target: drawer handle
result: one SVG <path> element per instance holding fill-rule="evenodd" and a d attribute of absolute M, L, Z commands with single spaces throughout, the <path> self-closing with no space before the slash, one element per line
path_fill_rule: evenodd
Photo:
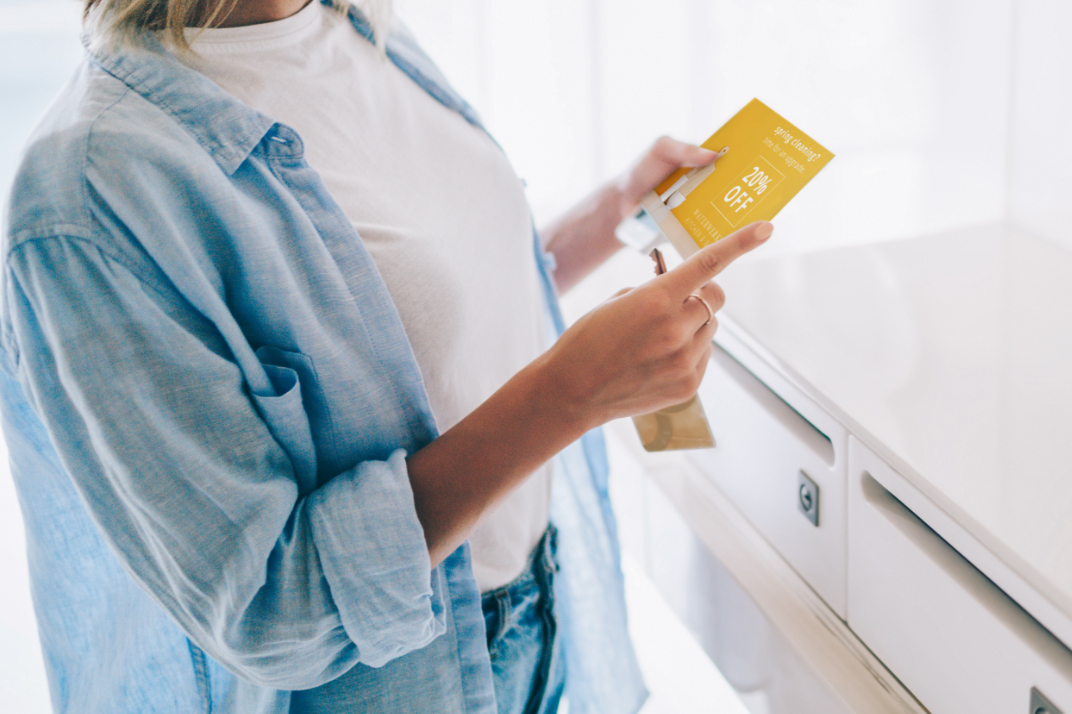
<path fill-rule="evenodd" d="M 769 415 L 784 426 L 789 432 L 818 456 L 828 465 L 833 465 L 835 460 L 834 448 L 831 439 L 752 373 L 731 355 L 715 343 L 712 359 L 735 382 Z"/>
<path fill-rule="evenodd" d="M 1045 660 L 1055 663 L 1067 663 L 1070 654 L 1068 649 L 985 575 L 921 520 L 896 497 L 869 473 L 865 471 L 862 475 L 862 492 L 867 503 L 914 544 L 920 556 L 927 558 L 980 605 L 986 609 L 992 617 Z M 1031 691 L 1030 714 L 1063 714 L 1060 709 L 1033 687 Z"/>
<path fill-rule="evenodd" d="M 913 543 L 920 552 L 968 591 L 988 600 L 990 609 L 1012 602 L 978 570 L 869 473 L 863 472 L 862 477 L 862 491 L 867 502 L 873 507 L 891 524 Z"/>

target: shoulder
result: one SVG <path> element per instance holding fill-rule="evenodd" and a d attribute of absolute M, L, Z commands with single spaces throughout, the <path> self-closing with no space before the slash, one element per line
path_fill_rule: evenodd
<path fill-rule="evenodd" d="M 133 202 L 140 200 L 138 174 L 152 173 L 152 165 L 170 162 L 173 166 L 197 161 L 198 144 L 173 118 L 93 62 L 83 62 L 29 138 L 23 150 L 8 199 L 4 244 L 5 258 L 19 243 L 37 238 L 63 235 L 94 239 L 102 233 L 101 214 L 110 210 L 101 200 L 106 196 Z"/>
<path fill-rule="evenodd" d="M 145 240 L 176 240 L 175 229 L 163 236 L 160 226 L 177 226 L 176 214 L 197 214 L 194 200 L 181 201 L 174 191 L 180 185 L 189 200 L 194 180 L 205 182 L 215 175 L 227 181 L 215 160 L 171 111 L 148 100 L 128 84 L 88 59 L 81 65 L 36 128 L 24 148 L 11 190 L 3 234 L 0 312 L 0 346 L 17 355 L 10 333 L 11 274 L 54 272 L 73 289 L 77 288 L 76 261 L 102 261 L 127 271 L 144 286 L 170 296 L 170 283 L 145 244 Z M 156 221 L 152 226 L 138 220 L 139 215 L 151 215 Z M 162 214 L 161 207 L 168 207 L 169 215 Z"/>

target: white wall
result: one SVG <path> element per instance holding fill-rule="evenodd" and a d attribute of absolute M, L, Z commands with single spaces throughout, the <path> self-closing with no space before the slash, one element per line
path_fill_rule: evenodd
<path fill-rule="evenodd" d="M 1008 211 L 1010 220 L 1036 234 L 1072 250 L 1072 140 L 1067 132 L 1072 116 L 1072 43 L 1068 37 L 1072 24 L 1072 3 L 1049 0 L 1018 0 L 1015 12 L 1016 49 L 1011 110 L 1012 126 L 1009 159 Z"/>
<path fill-rule="evenodd" d="M 776 219 L 781 239 L 771 250 L 800 251 L 935 231 L 1004 217 L 1012 44 L 1012 0 L 952 1 L 790 0 L 667 0 L 657 3 L 632 0 L 532 3 L 519 0 L 400 0 L 402 12 L 431 52 L 480 109 L 527 181 L 537 214 L 545 217 L 566 206 L 582 189 L 621 170 L 653 139 L 664 132 L 698 142 L 755 95 L 837 153 L 837 159 Z M 488 10 L 480 22 L 464 20 L 482 5 Z M 460 38 L 449 36 L 461 26 Z"/>

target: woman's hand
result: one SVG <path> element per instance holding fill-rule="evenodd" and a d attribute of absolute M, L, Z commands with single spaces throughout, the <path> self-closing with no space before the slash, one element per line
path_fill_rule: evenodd
<path fill-rule="evenodd" d="M 647 192 L 651 190 L 677 169 L 684 167 L 699 167 L 708 165 L 718 158 L 718 153 L 665 136 L 658 139 L 636 163 L 620 175 L 616 182 L 616 186 L 619 193 L 619 213 L 616 224 L 632 212 Z"/>
<path fill-rule="evenodd" d="M 549 391 L 559 399 L 566 415 L 576 418 L 585 430 L 615 418 L 645 413 L 688 400 L 697 391 L 712 351 L 711 342 L 718 322 L 702 303 L 689 297 L 697 294 L 717 313 L 725 299 L 720 286 L 710 281 L 738 257 L 763 243 L 771 234 L 774 226 L 762 221 L 750 225 L 701 250 L 673 270 L 637 288 L 623 292 L 578 320 L 543 357 L 541 366 L 550 382 Z"/>
<path fill-rule="evenodd" d="M 622 247 L 614 235 L 614 228 L 634 209 L 645 193 L 653 188 L 677 168 L 704 166 L 717 159 L 717 153 L 663 136 L 655 142 L 638 161 L 616 179 L 604 185 L 556 220 L 541 229 L 545 247 L 555 256 L 556 266 L 554 280 L 560 292 L 566 292 Z"/>

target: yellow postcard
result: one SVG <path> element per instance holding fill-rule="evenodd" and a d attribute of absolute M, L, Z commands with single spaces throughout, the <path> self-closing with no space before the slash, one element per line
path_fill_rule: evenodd
<path fill-rule="evenodd" d="M 705 148 L 720 152 L 721 156 L 714 164 L 698 169 L 679 169 L 643 198 L 641 205 L 682 256 L 686 257 L 751 222 L 772 219 L 833 157 L 832 153 L 757 99 L 753 99 L 701 145 Z"/>

